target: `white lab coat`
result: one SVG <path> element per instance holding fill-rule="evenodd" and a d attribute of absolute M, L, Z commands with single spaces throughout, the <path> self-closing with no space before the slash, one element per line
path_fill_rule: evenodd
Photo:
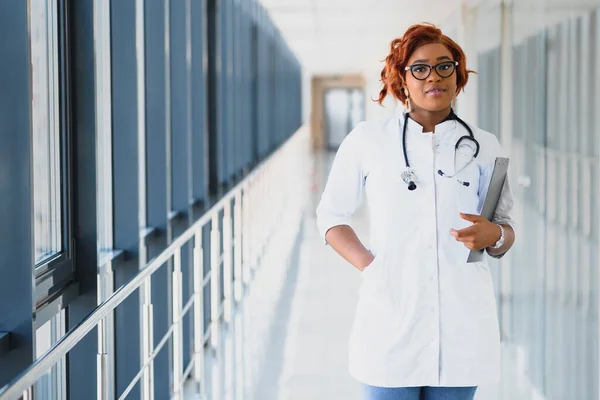
<path fill-rule="evenodd" d="M 493 169 L 495 157 L 504 155 L 495 135 L 471 126 L 481 148 L 477 159 L 459 175 L 459 179 L 471 182 L 468 187 L 437 174 L 438 168 L 451 175 L 454 171 L 454 147 L 458 138 L 469 133 L 461 124 L 453 120 L 443 122 L 435 127 L 435 133 L 422 133 L 422 126 L 409 118 L 407 133 L 407 154 L 418 180 L 416 190 L 410 192 L 401 178 L 405 165 L 402 150 L 403 112 L 393 117 L 381 122 L 362 122 L 346 137 L 338 150 L 317 210 L 317 225 L 323 238 L 330 228 L 339 225 L 351 225 L 352 216 L 366 193 L 370 219 L 370 243 L 366 244 L 375 256 L 374 261 L 364 270 L 349 345 L 349 369 L 352 376 L 364 384 L 385 387 L 432 386 L 471 386 L 497 382 L 500 376 L 500 340 L 493 286 L 487 262 L 465 263 L 469 250 L 450 234 L 450 228 L 461 229 L 472 224 L 459 217 L 459 212 L 478 214 L 482 206 Z M 510 215 L 514 204 L 507 179 L 493 222 L 514 225 Z M 466 163 L 465 154 L 456 154 L 458 167 Z"/>

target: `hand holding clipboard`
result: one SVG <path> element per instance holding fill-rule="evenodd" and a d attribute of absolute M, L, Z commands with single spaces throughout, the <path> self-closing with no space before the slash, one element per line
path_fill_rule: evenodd
<path fill-rule="evenodd" d="M 495 163 L 489 186 L 482 209 L 481 216 L 492 222 L 498 204 L 507 175 L 509 162 L 509 158 L 497 157 Z M 484 256 L 484 249 L 480 250 L 471 250 L 467 260 L 468 263 L 482 261 Z"/>

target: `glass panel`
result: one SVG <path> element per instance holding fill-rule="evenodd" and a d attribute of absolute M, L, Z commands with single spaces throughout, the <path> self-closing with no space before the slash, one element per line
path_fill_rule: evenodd
<path fill-rule="evenodd" d="M 62 248 L 61 233 L 61 200 L 60 147 L 58 81 L 57 13 L 55 1 L 46 0 L 30 0 L 30 25 L 32 109 L 33 176 L 34 184 L 34 230 L 35 260 L 36 264 L 59 252 Z"/>
<path fill-rule="evenodd" d="M 66 364 L 64 359 L 58 363 L 47 373 L 36 382 L 35 387 L 35 399 L 59 400 L 66 399 Z M 36 330 L 36 359 L 38 359 L 51 349 L 65 334 L 65 310 L 61 310 L 56 316 L 47 322 L 41 327 Z"/>
<path fill-rule="evenodd" d="M 513 303 L 508 312 L 514 323 L 512 329 L 502 331 L 512 333 L 510 343 L 516 345 L 526 366 L 526 377 L 522 378 L 533 388 L 527 398 L 534 398 L 534 391 L 544 398 L 570 398 L 585 399 L 598 398 L 598 332 L 597 327 L 598 287 L 598 247 L 597 226 L 598 173 L 597 124 L 595 120 L 597 76 L 592 73 L 599 45 L 597 21 L 592 13 L 577 13 L 571 16 L 547 9 L 542 2 L 519 1 L 515 3 L 513 18 L 513 136 L 511 164 L 520 178 L 515 190 L 517 201 L 518 237 L 525 238 L 516 243 L 509 268 L 512 272 Z"/>
<path fill-rule="evenodd" d="M 469 82 L 477 82 L 478 98 L 482 100 L 477 103 L 477 125 L 481 128 L 498 136 L 500 135 L 500 108 L 501 50 L 500 46 L 501 40 L 501 9 L 498 1 L 487 1 L 481 3 L 475 11 L 476 21 L 475 31 L 479 33 L 474 40 L 477 56 L 476 69 L 479 75 L 471 75 Z M 500 277 L 494 277 L 497 283 Z M 474 68 L 470 63 L 469 68 Z"/>
<path fill-rule="evenodd" d="M 113 215 L 112 204 L 112 141 L 111 122 L 112 118 L 111 107 L 111 70 L 110 33 L 110 4 L 106 2 L 94 2 L 95 9 L 96 37 L 95 44 L 97 56 L 95 60 L 96 64 L 95 74 L 96 88 L 96 119 L 97 127 L 96 150 L 97 176 L 97 204 L 98 242 L 99 260 L 103 260 L 103 254 L 113 249 L 113 228 L 112 219 Z"/>

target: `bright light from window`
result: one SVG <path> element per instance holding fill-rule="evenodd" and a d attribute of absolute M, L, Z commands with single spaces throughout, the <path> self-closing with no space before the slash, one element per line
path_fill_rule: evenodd
<path fill-rule="evenodd" d="M 34 229 L 35 259 L 36 265 L 62 250 L 61 223 L 61 194 L 59 110 L 58 91 L 58 78 L 57 13 L 55 1 L 47 0 L 30 0 L 30 8 L 32 119 L 34 201 Z"/>

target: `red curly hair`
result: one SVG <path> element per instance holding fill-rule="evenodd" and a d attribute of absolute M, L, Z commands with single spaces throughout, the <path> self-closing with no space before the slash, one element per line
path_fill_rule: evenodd
<path fill-rule="evenodd" d="M 442 33 L 442 31 L 433 24 L 424 23 L 420 24 L 412 25 L 401 38 L 394 39 L 391 43 L 389 55 L 385 58 L 385 66 L 381 73 L 381 80 L 383 87 L 376 101 L 381 105 L 385 98 L 390 92 L 398 100 L 404 104 L 406 100 L 406 96 L 402 90 L 405 86 L 406 73 L 405 68 L 412 54 L 420 47 L 424 45 L 436 43 L 442 44 L 449 50 L 455 61 L 459 62 L 456 70 L 457 76 L 457 90 L 456 94 L 463 90 L 468 80 L 468 74 L 476 72 L 466 68 L 466 57 L 460 46 L 450 38 Z"/>

